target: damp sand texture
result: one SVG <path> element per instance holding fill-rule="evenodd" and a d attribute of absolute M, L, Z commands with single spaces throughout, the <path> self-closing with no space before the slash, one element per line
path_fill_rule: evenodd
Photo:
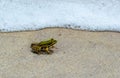
<path fill-rule="evenodd" d="M 96 32 L 80 31 L 70 29 L 56 28 L 49 28 L 37 31 L 20 32 L 4 33 L 0 33 L 0 45 L 1 43 L 0 50 L 0 78 L 119 78 L 120 76 L 120 48 L 119 49 L 120 43 L 120 33 L 112 32 Z M 38 42 L 49 38 L 53 38 L 57 40 L 59 42 L 55 45 L 58 49 L 54 49 L 54 53 L 50 55 L 38 55 L 31 52 L 31 48 L 30 47 L 31 43 L 36 41 Z"/>

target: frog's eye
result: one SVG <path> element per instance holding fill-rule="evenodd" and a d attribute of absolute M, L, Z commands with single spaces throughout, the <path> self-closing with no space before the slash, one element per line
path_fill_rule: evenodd
<path fill-rule="evenodd" d="M 52 37 L 51 40 L 54 40 Z"/>
<path fill-rule="evenodd" d="M 51 41 L 54 41 L 53 37 L 52 39 L 51 37 Z"/>

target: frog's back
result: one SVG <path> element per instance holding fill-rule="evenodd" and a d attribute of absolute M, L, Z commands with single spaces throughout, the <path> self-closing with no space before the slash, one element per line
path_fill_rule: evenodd
<path fill-rule="evenodd" d="M 42 41 L 38 44 L 39 46 L 50 45 L 51 44 L 51 39 L 46 41 Z"/>

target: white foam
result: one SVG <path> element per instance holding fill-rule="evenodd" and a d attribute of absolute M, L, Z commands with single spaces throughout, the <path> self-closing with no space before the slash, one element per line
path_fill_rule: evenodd
<path fill-rule="evenodd" d="M 118 0 L 0 0 L 0 28 L 1 32 L 8 31 L 14 31 L 29 30 L 33 30 L 48 27 L 70 27 L 76 29 L 84 29 L 96 31 L 102 31 L 106 30 L 113 31 L 120 31 L 120 1 Z"/>

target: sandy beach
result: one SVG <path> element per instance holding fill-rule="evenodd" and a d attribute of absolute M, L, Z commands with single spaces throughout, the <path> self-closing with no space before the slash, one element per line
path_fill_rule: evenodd
<path fill-rule="evenodd" d="M 114 32 L 95 32 L 76 30 L 60 28 L 47 28 L 42 30 L 34 31 L 20 32 L 4 33 L 0 33 L 0 45 L 1 43 L 0 50 L 0 78 L 119 78 L 120 76 L 120 48 L 120 33 Z M 50 55 L 38 55 L 31 52 L 31 50 L 30 46 L 32 42 L 39 42 L 43 40 L 50 39 L 48 38 L 52 38 L 57 39 L 58 43 L 54 45 L 58 48 L 53 49 L 54 53 Z"/>

